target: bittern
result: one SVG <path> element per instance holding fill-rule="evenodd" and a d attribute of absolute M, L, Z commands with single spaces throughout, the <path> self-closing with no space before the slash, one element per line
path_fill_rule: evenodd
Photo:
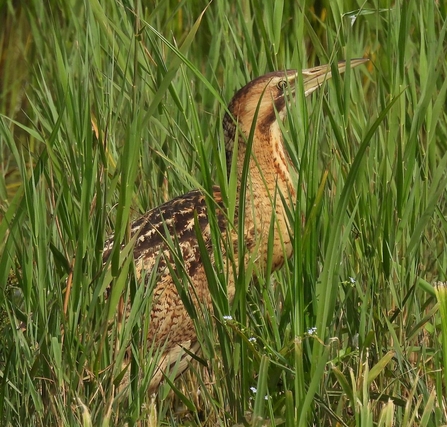
<path fill-rule="evenodd" d="M 223 211 L 224 207 L 221 193 L 218 187 L 213 187 L 212 197 L 215 202 L 215 212 L 221 233 L 228 233 L 230 245 L 237 252 L 239 239 L 244 238 L 246 253 L 256 265 L 255 271 L 262 272 L 266 270 L 268 253 L 271 257 L 270 272 L 278 269 L 292 253 L 291 229 L 286 211 L 296 203 L 296 189 L 290 173 L 292 166 L 285 148 L 278 119 L 283 120 L 286 114 L 288 102 L 294 99 L 299 77 L 296 69 L 269 73 L 255 79 L 238 91 L 234 96 L 223 119 L 224 140 L 229 170 L 232 162 L 234 146 L 237 142 L 237 173 L 238 191 L 246 184 L 244 211 L 239 213 L 244 219 L 244 236 L 237 235 L 237 227 L 229 227 L 228 220 Z M 173 276 L 177 272 L 175 259 L 179 253 L 173 254 L 172 242 L 178 243 L 188 281 L 185 285 L 191 300 L 198 307 L 212 309 L 212 299 L 209 291 L 205 269 L 202 263 L 197 234 L 199 226 L 202 239 L 209 251 L 209 256 L 213 261 L 213 249 L 206 196 L 199 190 L 194 190 L 151 210 L 132 224 L 131 235 L 136 237 L 133 253 L 138 280 L 151 277 L 154 269 L 157 276 L 152 298 L 149 331 L 147 338 L 148 344 L 163 348 L 164 353 L 150 384 L 150 391 L 155 391 L 170 365 L 180 360 L 176 367 L 178 374 L 187 367 L 187 353 L 182 352 L 184 348 L 197 350 L 198 346 L 194 324 L 184 306 Z M 305 95 L 309 95 L 333 75 L 329 64 L 300 71 Z M 230 273 L 227 279 L 227 292 L 230 303 L 235 294 L 235 275 Z M 105 244 L 104 259 L 108 257 L 114 244 L 112 236 Z M 248 178 L 242 183 L 242 171 L 248 154 Z M 356 59 L 349 62 L 350 67 L 355 67 L 368 60 Z M 346 62 L 340 62 L 336 67 L 341 74 L 346 70 Z M 238 260 L 238 253 L 233 253 L 232 260 Z M 270 224 L 274 225 L 273 239 Z M 224 263 L 229 262 L 224 253 Z M 251 147 L 251 152 L 247 153 L 247 147 Z"/>

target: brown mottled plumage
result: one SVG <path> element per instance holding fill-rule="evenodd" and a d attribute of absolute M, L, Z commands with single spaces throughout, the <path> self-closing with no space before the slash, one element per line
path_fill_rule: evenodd
<path fill-rule="evenodd" d="M 286 113 L 286 103 L 294 97 L 298 75 L 294 69 L 283 72 L 275 72 L 256 78 L 236 93 L 229 105 L 223 121 L 228 168 L 230 168 L 233 149 L 236 139 L 238 145 L 237 168 L 238 187 L 241 185 L 242 168 L 246 154 L 246 145 L 257 110 L 257 119 L 254 129 L 248 173 L 244 220 L 244 239 L 248 254 L 255 261 L 258 271 L 263 271 L 267 260 L 269 231 L 273 215 L 275 227 L 272 244 L 272 270 L 279 268 L 292 253 L 290 230 L 282 199 L 291 207 L 295 202 L 295 186 L 289 173 L 290 164 L 283 144 L 281 131 L 276 117 L 283 119 Z M 194 223 L 196 218 L 212 261 L 213 255 L 205 196 L 198 190 L 193 190 L 150 211 L 132 224 L 132 235 L 138 234 L 133 251 L 138 279 L 143 275 L 147 278 L 157 265 L 157 283 L 154 291 L 148 339 L 148 345 L 164 346 L 164 355 L 151 382 L 150 390 L 155 391 L 163 377 L 162 372 L 179 359 L 183 351 L 182 347 L 197 350 L 198 346 L 194 326 L 182 302 L 170 273 L 175 267 L 174 255 L 166 242 L 170 240 L 178 242 L 183 260 L 184 269 L 191 281 L 188 285 L 189 295 L 194 304 L 211 308 L 211 301 L 204 268 L 201 262 Z M 318 88 L 323 82 L 331 77 L 330 66 L 325 65 L 301 71 L 306 96 Z M 237 252 L 239 237 L 233 227 L 227 227 L 221 195 L 218 187 L 214 187 L 213 191 L 219 227 L 222 233 L 228 233 L 233 249 Z M 228 296 L 231 302 L 235 294 L 234 277 L 229 273 L 227 286 Z M 108 258 L 114 243 L 112 236 L 105 244 L 104 259 Z M 184 353 L 182 362 L 177 368 L 178 374 L 188 366 Z M 364 63 L 366 59 L 357 59 L 350 62 L 351 68 Z M 338 68 L 340 73 L 345 72 L 346 64 L 340 61 Z M 166 240 L 166 230 L 172 238 Z"/>

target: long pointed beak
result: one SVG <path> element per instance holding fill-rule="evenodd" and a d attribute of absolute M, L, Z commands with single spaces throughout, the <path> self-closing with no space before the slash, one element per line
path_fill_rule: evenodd
<path fill-rule="evenodd" d="M 329 64 L 324 65 L 302 70 L 303 82 L 305 96 L 307 96 L 313 92 L 319 87 L 327 80 L 329 80 L 332 76 L 331 65 Z M 358 59 L 352 59 L 349 63 L 350 68 L 356 67 L 370 60 L 368 59 L 360 58 Z M 340 74 L 346 71 L 347 65 L 347 61 L 340 61 L 337 65 L 338 70 Z"/>

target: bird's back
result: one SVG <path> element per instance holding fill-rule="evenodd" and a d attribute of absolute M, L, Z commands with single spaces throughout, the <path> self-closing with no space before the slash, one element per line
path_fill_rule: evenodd
<path fill-rule="evenodd" d="M 211 300 L 198 242 L 197 234 L 199 229 L 210 258 L 213 259 L 213 251 L 209 220 L 209 215 L 205 194 L 199 190 L 194 190 L 186 194 L 175 198 L 151 210 L 131 224 L 131 236 L 136 237 L 133 253 L 138 283 L 142 285 L 153 279 L 154 286 L 148 338 L 148 345 L 165 346 L 166 351 L 195 338 L 194 326 L 181 298 L 191 298 L 194 308 L 203 305 L 211 307 Z M 221 233 L 226 229 L 226 224 L 221 195 L 218 187 L 213 187 L 213 198 L 216 208 L 215 213 Z M 105 243 L 104 262 L 108 259 L 113 248 L 114 240 L 113 236 Z M 183 293 L 178 286 L 184 289 Z"/>

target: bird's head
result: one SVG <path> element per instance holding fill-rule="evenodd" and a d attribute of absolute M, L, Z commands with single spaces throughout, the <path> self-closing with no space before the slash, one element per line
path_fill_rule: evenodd
<path fill-rule="evenodd" d="M 284 118 L 288 102 L 293 100 L 298 86 L 298 73 L 295 69 L 268 73 L 253 80 L 237 92 L 228 106 L 228 111 L 225 115 L 223 122 L 227 155 L 232 153 L 236 136 L 236 130 L 239 129 L 242 140 L 238 138 L 239 145 L 249 137 L 253 122 L 256 116 L 255 133 L 265 134 L 270 131 L 271 125 L 279 118 Z M 332 77 L 331 65 L 325 65 L 301 70 L 304 93 L 306 97 L 322 85 L 322 83 Z M 366 59 L 352 59 L 349 64 L 351 68 L 355 67 L 369 60 Z M 336 64 L 340 74 L 346 70 L 347 63 L 343 61 Z"/>

